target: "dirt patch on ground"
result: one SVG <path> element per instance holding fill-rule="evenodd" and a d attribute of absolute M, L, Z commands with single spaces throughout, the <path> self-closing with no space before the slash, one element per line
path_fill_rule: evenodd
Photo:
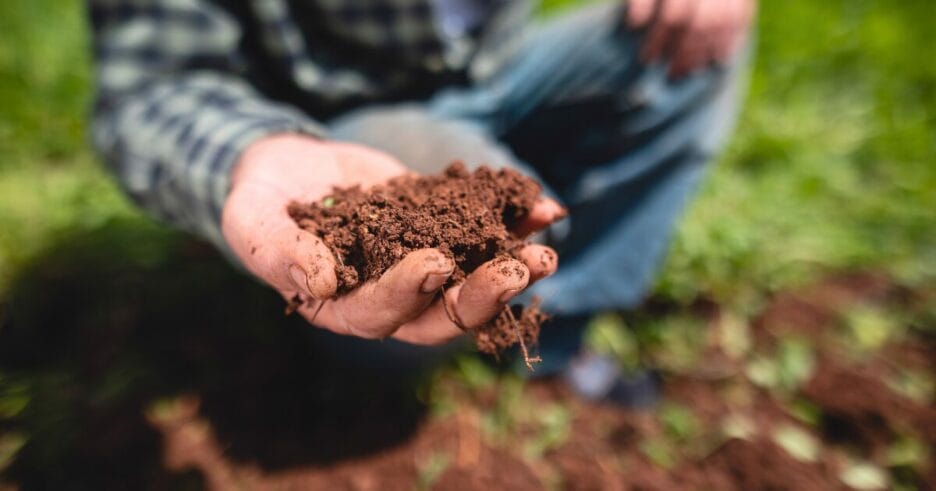
<path fill-rule="evenodd" d="M 376 279 L 408 254 L 419 249 L 435 248 L 454 260 L 456 267 L 446 287 L 456 284 L 485 262 L 515 256 L 526 243 L 516 229 L 533 207 L 542 190 L 535 181 L 510 169 L 494 170 L 483 166 L 470 173 L 460 162 L 449 166 L 442 174 L 425 176 L 403 176 L 365 191 L 358 187 L 338 189 L 320 201 L 308 203 L 291 203 L 289 213 L 299 226 L 320 236 L 337 258 L 338 294 L 345 294 L 366 281 Z M 507 309 L 490 323 L 472 331 L 482 352 L 495 354 L 516 343 L 535 344 L 544 316 L 534 304 L 515 311 Z M 505 261 L 504 275 L 525 274 L 511 269 Z"/>
<path fill-rule="evenodd" d="M 855 305 L 883 300 L 898 293 L 898 289 L 886 276 L 876 273 L 864 272 L 832 276 L 807 287 L 778 293 L 755 321 L 756 332 L 762 340 L 765 336 L 774 338 L 786 334 L 794 334 L 813 338 L 829 334 L 829 326 L 837 321 L 842 312 Z"/>
<path fill-rule="evenodd" d="M 908 371 L 932 378 L 936 348 L 931 329 L 910 329 L 869 356 L 851 358 L 843 349 L 842 310 L 858 304 L 908 311 L 933 305 L 934 295 L 906 306 L 888 283 L 834 279 L 778 295 L 748 327 L 753 338 L 749 352 L 700 357 L 695 366 L 663 373 L 662 405 L 645 412 L 577 400 L 559 379 L 523 384 L 512 378 L 461 365 L 440 372 L 412 368 L 434 376 L 429 388 L 400 381 L 386 373 L 400 362 L 365 367 L 372 357 L 358 354 L 375 343 L 320 332 L 310 344 L 306 322 L 286 317 L 275 329 L 259 329 L 281 305 L 275 295 L 231 274 L 223 262 L 166 268 L 164 275 L 148 274 L 69 255 L 67 261 L 52 263 L 30 288 L 20 288 L 14 306 L 7 324 L 0 326 L 0 365 L 6 377 L 29 373 L 47 382 L 32 389 L 23 416 L 0 424 L 31 437 L 0 476 L 0 489 L 201 489 L 500 490 L 843 489 L 842 475 L 856 459 L 881 471 L 887 480 L 881 488 L 936 489 L 933 399 L 895 389 L 893 376 Z M 808 340 L 815 352 L 815 367 L 800 384 L 777 390 L 753 383 L 747 369 L 752 358 L 774 358 L 786 335 Z M 211 298 L 188 295 L 182 301 L 162 295 L 199 281 L 228 294 Z M 716 307 L 689 311 L 711 335 L 728 316 Z M 805 304 L 823 308 L 823 320 L 798 331 Z M 912 438 L 920 448 L 893 461 L 895 445 Z M 797 429 L 797 453 L 777 430 Z M 152 402 L 179 393 L 197 394 L 158 404 Z M 912 325 L 921 326 L 933 317 L 918 316 Z M 87 248 L 102 258 L 97 242 Z M 807 294 L 831 296 L 812 301 Z"/>
<path fill-rule="evenodd" d="M 845 488 L 822 465 L 806 463 L 797 460 L 779 446 L 770 441 L 764 440 L 751 441 L 735 439 L 729 441 L 701 463 L 698 468 L 698 474 L 702 476 L 700 486 L 691 486 L 696 489 L 777 490 L 781 489 L 802 490 L 828 490 Z"/>
<path fill-rule="evenodd" d="M 448 387 L 455 409 L 447 416 L 433 418 L 419 428 L 408 443 L 376 455 L 325 467 L 309 467 L 283 472 L 269 472 L 227 460 L 222 449 L 194 411 L 183 411 L 183 424 L 154 421 L 166 441 L 167 462 L 177 471 L 197 469 L 216 490 L 236 485 L 251 489 L 296 489 L 315 488 L 366 490 L 374 489 L 537 490 L 545 487 L 576 490 L 651 490 L 696 489 L 745 490 L 825 490 L 850 489 L 842 479 L 850 453 L 886 468 L 882 455 L 899 435 L 913 435 L 934 450 L 935 409 L 894 392 L 882 379 L 882 371 L 842 356 L 837 343 L 827 344 L 843 307 L 882 298 L 889 289 L 884 283 L 858 278 L 851 289 L 847 280 L 836 278 L 806 290 L 825 300 L 821 302 L 795 295 L 805 303 L 791 302 L 794 294 L 780 294 L 754 327 L 771 329 L 759 335 L 773 338 L 791 333 L 777 326 L 799 326 L 804 314 L 813 320 L 806 331 L 792 331 L 816 340 L 817 367 L 797 392 L 785 394 L 761 388 L 745 377 L 743 360 L 723 359 L 715 377 L 703 370 L 665 375 L 664 406 L 650 411 L 629 410 L 577 400 L 559 380 L 541 380 L 527 385 L 517 413 L 502 407 L 503 394 L 494 386 L 482 389 L 465 387 L 456 381 Z M 929 365 L 921 354 L 933 352 L 933 341 L 920 338 L 909 345 L 906 339 L 884 348 L 882 353 L 908 351 L 918 355 L 906 357 L 909 366 Z M 557 423 L 543 423 L 543 414 L 556 410 L 567 411 L 570 419 L 561 425 L 564 437 L 535 454 L 529 453 Z M 815 445 L 811 456 L 799 455 L 778 440 L 778 429 L 794 428 Z M 920 490 L 934 486 L 935 466 L 922 462 L 901 470 Z M 820 418 L 812 425 L 794 415 L 790 403 L 804 399 L 816 406 Z M 486 416 L 489 422 L 515 418 L 508 433 L 493 441 L 483 427 Z M 692 425 L 666 414 L 675 405 L 691 412 Z M 745 423 L 741 435 L 725 429 Z"/>
<path fill-rule="evenodd" d="M 916 433 L 931 445 L 936 445 L 936 409 L 921 404 L 897 393 L 888 387 L 873 370 L 866 366 L 844 364 L 840 361 L 823 360 L 815 375 L 803 389 L 803 394 L 822 410 L 822 425 L 827 437 L 835 441 L 852 443 L 873 453 L 884 449 L 901 434 Z"/>
<path fill-rule="evenodd" d="M 147 414 L 151 424 L 162 433 L 165 451 L 165 466 L 177 472 L 195 470 L 203 475 L 208 488 L 216 490 L 243 489 L 251 490 L 310 489 L 324 489 L 364 491 L 421 489 L 426 488 L 454 490 L 511 489 L 539 489 L 541 485 L 537 477 L 522 460 L 506 451 L 481 444 L 477 420 L 432 421 L 423 426 L 406 445 L 390 449 L 378 455 L 327 466 L 307 467 L 277 472 L 269 472 L 257 466 L 233 462 L 225 456 L 224 449 L 207 421 L 199 415 L 199 399 L 193 395 L 177 398 L 171 407 Z"/>

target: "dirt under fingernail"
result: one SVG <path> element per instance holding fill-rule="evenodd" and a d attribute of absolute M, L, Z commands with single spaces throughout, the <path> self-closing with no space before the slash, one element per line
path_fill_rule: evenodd
<path fill-rule="evenodd" d="M 455 262 L 455 269 L 443 288 L 451 287 L 487 261 L 504 259 L 503 267 L 507 270 L 527 242 L 512 230 L 527 216 L 543 190 L 534 180 L 510 169 L 492 170 L 484 165 L 470 172 L 459 161 L 448 166 L 441 174 L 425 176 L 402 176 L 364 191 L 359 186 L 337 189 L 319 201 L 289 204 L 288 211 L 299 226 L 317 235 L 332 251 L 337 259 L 338 295 L 344 295 L 366 281 L 376 279 L 411 252 L 434 247 Z M 536 345 L 541 323 L 548 317 L 538 309 L 536 301 L 508 315 L 500 315 L 485 325 L 471 330 L 479 349 L 484 353 L 496 354 L 515 344 Z M 511 270 L 504 274 L 526 274 Z"/>

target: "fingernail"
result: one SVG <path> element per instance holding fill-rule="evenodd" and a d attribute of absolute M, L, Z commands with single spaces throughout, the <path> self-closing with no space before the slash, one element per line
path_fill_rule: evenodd
<path fill-rule="evenodd" d="M 420 291 L 427 294 L 438 291 L 445 283 L 449 279 L 450 273 L 429 273 L 420 286 Z"/>
<path fill-rule="evenodd" d="M 548 272 L 548 276 L 556 272 L 557 266 L 557 258 L 556 254 L 550 251 L 544 251 L 541 255 L 541 263 Z"/>
<path fill-rule="evenodd" d="M 295 285 L 300 291 L 308 293 L 310 289 L 308 282 L 308 276 L 303 269 L 296 265 L 291 265 L 289 268 L 289 274 L 291 278 Z"/>
<path fill-rule="evenodd" d="M 507 303 L 521 292 L 521 289 L 511 289 L 506 291 L 498 298 L 499 302 L 503 303 Z"/>

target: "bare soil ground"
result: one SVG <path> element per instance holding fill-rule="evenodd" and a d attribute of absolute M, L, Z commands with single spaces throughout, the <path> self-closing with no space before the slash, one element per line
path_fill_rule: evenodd
<path fill-rule="evenodd" d="M 347 360 L 340 353 L 367 353 L 372 343 L 311 333 L 300 319 L 289 318 L 272 327 L 268 320 L 282 309 L 278 297 L 234 274 L 216 255 L 199 246 L 179 243 L 176 263 L 116 264 L 96 240 L 77 237 L 23 276 L 0 317 L 0 366 L 8 388 L 24 387 L 29 403 L 0 417 L 0 434 L 24 435 L 24 445 L 1 465 L 0 489 L 452 489 L 456 490 L 595 489 L 845 489 L 848 484 L 902 485 L 909 489 L 936 489 L 936 411 L 930 382 L 936 371 L 936 340 L 918 325 L 901 330 L 906 334 L 877 341 L 871 351 L 856 350 L 846 320 L 856 309 L 881 308 L 910 313 L 932 306 L 936 291 L 906 291 L 877 274 L 836 275 L 812 285 L 775 295 L 745 326 L 750 341 L 743 350 L 727 349 L 721 338 L 738 320 L 710 301 L 688 311 L 705 329 L 700 355 L 692 366 L 677 370 L 661 368 L 664 402 L 652 411 L 629 411 L 575 399 L 556 379 L 524 383 L 509 374 L 475 373 L 458 364 L 439 370 L 401 363 L 396 371 L 368 366 L 371 353 Z M 787 380 L 785 354 L 792 339 L 809 347 L 809 370 Z M 779 372 L 767 377 L 754 375 L 752 362 L 764 359 Z M 201 291 L 225 291 L 219 296 L 178 295 L 195 283 Z M 669 315 L 651 301 L 639 315 Z"/>
<path fill-rule="evenodd" d="M 447 490 L 542 489 L 549 487 L 590 490 L 757 489 L 819 490 L 850 489 L 840 478 L 851 455 L 886 464 L 883 452 L 900 437 L 909 433 L 931 449 L 936 448 L 936 408 L 900 394 L 887 386 L 881 365 L 936 372 L 936 346 L 931 339 L 906 340 L 887 349 L 906 356 L 877 358 L 859 362 L 848 360 L 828 336 L 842 310 L 857 303 L 894 294 L 886 279 L 864 275 L 829 279 L 806 290 L 777 296 L 757 320 L 757 344 L 773 344 L 781 332 L 791 329 L 818 342 L 817 368 L 799 391 L 799 397 L 817 407 L 821 418 L 814 427 L 804 423 L 767 390 L 757 387 L 743 376 L 743 368 L 717 352 L 711 356 L 725 363 L 717 377 L 678 375 L 666 377 L 665 399 L 691 409 L 703 427 L 678 458 L 665 465 L 640 446 L 666 431 L 652 414 L 577 401 L 557 380 L 537 381 L 526 388 L 536 407 L 565 404 L 572 413 L 566 439 L 533 460 L 511 442 L 494 443 L 482 433 L 481 414 L 495 410 L 496 395 L 476 392 L 450 381 L 457 404 L 452 413 L 423 422 L 408 441 L 377 454 L 322 467 L 307 467 L 271 472 L 226 458 L 224 449 L 207 420 L 199 415 L 197 396 L 180 398 L 171 412 L 149 420 L 162 434 L 166 466 L 177 471 L 197 469 L 213 489 L 339 489 L 358 490 L 417 489 L 421 486 Z M 786 448 L 774 438 L 779 428 L 797 428 L 814 440 L 816 455 L 805 458 Z M 933 463 L 906 470 L 920 489 L 936 489 L 936 472 Z M 732 421 L 748 422 L 742 436 L 718 431 Z M 516 430 L 521 434 L 534 428 Z"/>

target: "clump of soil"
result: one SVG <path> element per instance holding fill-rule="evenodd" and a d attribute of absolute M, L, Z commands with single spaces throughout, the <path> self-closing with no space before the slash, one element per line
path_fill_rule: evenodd
<path fill-rule="evenodd" d="M 483 166 L 470 173 L 461 163 L 455 162 L 438 175 L 422 176 L 402 176 L 365 191 L 358 186 L 335 190 L 321 201 L 290 204 L 289 213 L 299 226 L 316 234 L 330 247 L 339 263 L 336 267 L 339 295 L 345 294 L 365 282 L 377 278 L 413 250 L 435 248 L 454 260 L 456 267 L 445 288 L 461 281 L 483 263 L 500 258 L 514 257 L 527 242 L 513 230 L 529 213 L 542 190 L 535 181 L 510 169 L 494 170 Z M 496 354 L 513 344 L 520 343 L 526 357 L 526 345 L 537 343 L 540 325 L 545 318 L 536 302 L 521 308 L 506 308 L 498 317 L 482 327 L 471 330 L 481 352 Z"/>

